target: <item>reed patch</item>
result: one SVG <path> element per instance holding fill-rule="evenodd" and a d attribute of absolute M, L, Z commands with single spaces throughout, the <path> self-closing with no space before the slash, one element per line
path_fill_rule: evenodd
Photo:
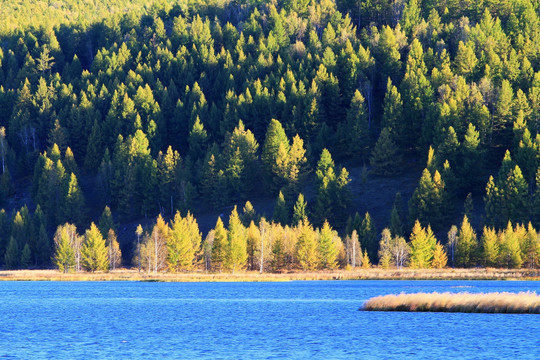
<path fill-rule="evenodd" d="M 388 295 L 372 298 L 367 301 L 360 310 L 369 311 L 396 311 L 419 312 L 453 312 L 476 313 L 517 313 L 540 314 L 540 296 L 534 292 L 508 293 L 510 292 L 480 293 L 476 294 L 472 293 L 422 293 L 410 294 Z"/>

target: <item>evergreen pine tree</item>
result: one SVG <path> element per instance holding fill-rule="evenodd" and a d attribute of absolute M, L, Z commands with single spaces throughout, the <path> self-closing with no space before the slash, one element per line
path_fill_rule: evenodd
<path fill-rule="evenodd" d="M 512 227 L 512 224 L 509 220 L 507 227 L 502 234 L 502 241 L 500 250 L 501 254 L 501 263 L 509 268 L 520 268 L 523 262 L 519 241 L 517 236 Z"/>
<path fill-rule="evenodd" d="M 27 242 L 25 244 L 21 253 L 20 266 L 21 268 L 25 269 L 29 267 L 31 259 L 32 254 L 31 253 L 30 247 Z"/>
<path fill-rule="evenodd" d="M 293 220 L 292 225 L 296 225 L 301 221 L 308 218 L 307 215 L 307 203 L 304 199 L 304 197 L 302 193 L 300 193 L 296 202 L 293 209 Z"/>
<path fill-rule="evenodd" d="M 319 232 L 319 252 L 320 258 L 319 262 L 320 266 L 324 269 L 333 269 L 337 267 L 337 263 L 338 249 L 336 245 L 336 241 L 337 235 L 332 229 L 326 220 Z"/>
<path fill-rule="evenodd" d="M 395 196 L 394 202 L 391 213 L 390 224 L 389 230 L 393 236 L 403 236 L 403 227 L 402 214 L 401 214 L 403 206 L 402 201 L 401 193 L 399 191 Z"/>
<path fill-rule="evenodd" d="M 83 220 L 84 216 L 85 202 L 83 194 L 79 186 L 76 175 L 73 173 L 71 173 L 70 179 L 67 185 L 67 189 L 64 202 L 63 200 L 63 219 L 68 222 L 72 222 L 80 225 Z"/>
<path fill-rule="evenodd" d="M 376 230 L 369 212 L 366 212 L 365 216 L 361 223 L 360 229 L 358 233 L 359 239 L 362 249 L 364 249 L 372 260 L 375 262 L 377 254 L 377 232 Z"/>
<path fill-rule="evenodd" d="M 279 156 L 280 146 L 283 154 L 288 154 L 290 147 L 289 141 L 281 124 L 278 120 L 272 119 L 269 124 L 266 134 L 265 141 L 262 148 L 261 158 L 264 168 L 265 174 L 271 182 L 269 184 L 273 190 L 279 189 L 282 185 L 276 170 L 278 170 L 277 165 L 277 160 Z"/>
<path fill-rule="evenodd" d="M 168 255 L 167 260 L 168 266 L 170 271 L 175 272 L 185 270 L 189 270 L 193 267 L 196 253 L 200 247 L 202 239 L 202 234 L 200 233 L 198 225 L 192 214 L 188 212 L 187 216 L 183 218 L 177 210 L 171 226 L 171 230 L 167 242 Z"/>
<path fill-rule="evenodd" d="M 494 228 L 483 227 L 483 233 L 481 238 L 482 246 L 482 250 L 481 259 L 484 266 L 488 267 L 492 267 L 497 266 L 499 259 L 499 244 L 498 237 L 496 232 Z"/>
<path fill-rule="evenodd" d="M 410 235 L 411 257 L 411 267 L 416 268 L 430 268 L 433 257 L 433 253 L 436 245 L 436 240 L 429 226 L 428 226 L 427 230 L 421 226 L 419 221 L 417 219 Z"/>
<path fill-rule="evenodd" d="M 478 244 L 476 234 L 472 228 L 470 224 L 466 215 L 465 215 L 462 222 L 458 236 L 458 239 L 456 249 L 456 262 L 458 266 L 465 267 L 474 266 L 476 261 Z"/>
<path fill-rule="evenodd" d="M 424 170 L 418 186 L 415 190 L 409 202 L 409 219 L 417 219 L 422 223 L 428 224 L 430 223 L 436 226 L 440 225 L 442 220 L 445 201 L 444 183 L 441 178 L 437 170 L 433 178 L 427 168 Z"/>
<path fill-rule="evenodd" d="M 367 250 L 364 250 L 362 258 L 362 265 L 361 265 L 363 269 L 369 269 L 371 266 L 371 262 L 369 257 L 368 254 Z"/>
<path fill-rule="evenodd" d="M 44 224 L 40 224 L 39 229 L 37 242 L 34 257 L 35 255 L 37 266 L 45 266 L 49 263 L 51 256 L 51 250 L 50 241 L 45 228 Z"/>
<path fill-rule="evenodd" d="M 76 264 L 75 252 L 68 232 L 63 230 L 59 227 L 60 231 L 56 231 L 58 236 L 55 236 L 55 252 L 54 256 L 53 261 L 56 267 L 61 271 L 65 273 L 69 272 Z"/>
<path fill-rule="evenodd" d="M 105 207 L 101 215 L 98 223 L 98 227 L 103 237 L 109 236 L 108 235 L 110 229 L 111 229 L 115 230 L 116 228 L 112 214 L 110 209 L 109 206 L 105 206 Z"/>
<path fill-rule="evenodd" d="M 274 207 L 273 218 L 274 222 L 284 225 L 288 223 L 289 222 L 288 207 L 285 200 L 283 193 L 280 191 Z"/>
<path fill-rule="evenodd" d="M 254 208 L 253 207 L 252 203 L 250 201 L 246 201 L 242 211 L 242 217 L 241 215 L 242 222 L 245 226 L 249 226 L 252 221 L 257 221 L 257 215 Z"/>
<path fill-rule="evenodd" d="M 104 148 L 102 140 L 101 128 L 96 119 L 94 122 L 90 135 L 88 139 L 88 144 L 86 150 L 86 154 L 84 162 L 84 166 L 86 170 L 91 173 L 97 172 L 99 166 L 103 158 L 103 152 Z"/>
<path fill-rule="evenodd" d="M 525 239 L 522 243 L 522 257 L 524 262 L 523 265 L 529 268 L 537 267 L 540 263 L 540 239 L 536 230 L 535 230 L 532 225 L 529 221 L 527 228 L 527 234 Z"/>
<path fill-rule="evenodd" d="M 445 267 L 447 263 L 448 259 L 443 247 L 439 242 L 437 242 L 435 248 L 431 265 L 433 268 L 440 269 Z"/>
<path fill-rule="evenodd" d="M 297 229 L 298 233 L 298 238 L 296 251 L 296 255 L 299 262 L 300 266 L 304 271 L 308 271 L 315 270 L 319 267 L 319 257 L 318 246 L 317 242 L 316 235 L 312 227 L 306 219 L 303 222 L 299 224 Z"/>
<path fill-rule="evenodd" d="M 372 170 L 375 174 L 383 176 L 392 176 L 397 174 L 400 168 L 399 165 L 401 158 L 399 150 L 391 138 L 389 129 L 384 127 L 376 143 L 370 158 L 370 163 L 372 167 Z"/>
<path fill-rule="evenodd" d="M 226 260 L 225 264 L 227 269 L 230 269 L 234 273 L 235 271 L 242 270 L 245 268 L 247 261 L 247 235 L 245 227 L 242 224 L 240 220 L 235 206 L 229 218 L 229 226 L 227 240 L 227 247 Z"/>
<path fill-rule="evenodd" d="M 394 138 L 399 138 L 399 134 L 398 131 L 402 117 L 403 106 L 403 102 L 400 94 L 397 88 L 392 83 L 391 79 L 388 77 L 387 87 L 383 107 L 383 113 L 381 123 L 383 129 L 388 129 L 388 132 L 394 136 Z"/>
<path fill-rule="evenodd" d="M 226 254 L 227 246 L 227 232 L 220 217 L 219 216 L 214 229 L 214 240 L 212 246 L 212 251 L 211 260 L 213 269 L 221 272 L 223 268 Z"/>
<path fill-rule="evenodd" d="M 107 270 L 109 266 L 108 255 L 108 250 L 105 241 L 96 225 L 92 222 L 90 227 L 86 232 L 84 241 L 81 249 L 82 261 L 83 267 L 87 270 L 94 272 L 95 271 L 103 271 Z"/>
<path fill-rule="evenodd" d="M 19 247 L 16 240 L 15 240 L 13 236 L 10 239 L 5 252 L 4 257 L 4 267 L 7 269 L 14 269 L 18 267 L 20 263 L 20 252 Z"/>
<path fill-rule="evenodd" d="M 63 157 L 62 163 L 64 166 L 67 175 L 68 174 L 74 173 L 77 175 L 79 174 L 79 170 L 72 151 L 70 147 L 67 147 L 64 154 L 64 159 Z"/>
<path fill-rule="evenodd" d="M 468 193 L 465 200 L 464 205 L 464 210 L 463 215 L 467 216 L 468 219 L 472 219 L 472 215 L 474 210 L 474 206 L 473 202 L 472 193 Z"/>

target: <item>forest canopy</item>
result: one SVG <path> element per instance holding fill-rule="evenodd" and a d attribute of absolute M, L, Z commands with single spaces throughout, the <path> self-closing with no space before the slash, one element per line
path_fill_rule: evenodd
<path fill-rule="evenodd" d="M 370 1 L 298 0 L 282 1 L 237 0 L 71 1 L 2 1 L 0 32 L 0 187 L 0 262 L 4 267 L 71 266 L 71 249 L 75 257 L 84 247 L 87 254 L 83 264 L 92 270 L 115 266 L 119 252 L 111 252 L 112 247 L 124 250 L 122 259 L 129 265 L 146 235 L 153 235 L 153 223 L 135 239 L 133 231 L 116 242 L 115 222 L 125 224 L 142 219 L 164 218 L 159 234 L 188 227 L 181 220 L 207 210 L 228 215 L 235 204 L 242 207 L 248 199 L 276 198 L 273 214 L 266 214 L 273 226 L 294 227 L 306 261 L 297 261 L 298 251 L 287 260 L 300 268 L 329 267 L 340 262 L 331 255 L 322 255 L 340 233 L 340 245 L 354 244 L 353 231 L 365 242 L 361 244 L 365 263 L 377 264 L 392 258 L 380 246 L 395 241 L 401 251 L 429 247 L 429 254 L 410 256 L 413 266 L 440 263 L 456 244 L 473 257 L 455 259 L 457 265 L 494 264 L 538 266 L 538 238 L 525 236 L 540 225 L 540 12 L 538 0 L 492 1 Z M 381 181 L 418 170 L 419 185 L 405 205 L 400 194 L 387 212 L 390 235 L 377 233 L 370 216 L 356 216 L 350 186 L 356 181 L 347 168 L 362 166 Z M 510 250 L 505 260 L 479 260 L 487 249 L 469 234 L 466 242 L 436 241 L 455 223 L 470 223 L 489 240 L 486 245 Z M 189 248 L 178 234 L 176 245 L 162 244 L 164 253 L 175 247 L 202 259 L 203 241 L 194 240 Z M 242 253 L 243 229 L 233 223 L 225 226 L 242 240 L 228 238 L 227 243 Z M 177 259 L 153 265 L 155 269 L 184 269 L 185 260 Z M 238 253 L 228 260 L 232 270 L 244 267 L 250 258 Z M 250 202 L 247 213 L 253 221 L 252 237 L 261 226 Z M 89 229 L 84 236 L 61 228 L 70 225 Z M 107 259 L 91 251 L 88 244 L 110 252 Z M 59 261 L 53 253 L 60 247 L 69 252 Z M 518 261 L 515 252 L 536 258 Z M 504 234 L 523 232 L 507 241 Z M 94 226 L 100 217 L 110 225 Z"/>

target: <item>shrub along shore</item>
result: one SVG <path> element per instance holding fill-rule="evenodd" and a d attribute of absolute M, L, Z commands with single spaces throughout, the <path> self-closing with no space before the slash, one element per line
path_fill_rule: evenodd
<path fill-rule="evenodd" d="M 482 293 L 478 294 L 464 293 L 435 293 L 428 293 L 405 294 L 381 296 L 369 299 L 364 305 L 361 310 L 372 311 L 397 311 L 420 312 L 454 312 L 477 313 L 521 313 L 540 314 L 540 296 L 533 292 L 507 293 L 509 292 L 497 293 Z"/>
<path fill-rule="evenodd" d="M 250 282 L 273 281 L 314 280 L 540 280 L 540 271 L 536 269 L 496 269 L 492 268 L 458 269 L 385 269 L 375 268 L 367 269 L 357 268 L 359 269 L 345 270 L 302 272 L 298 271 L 277 273 L 241 272 L 236 273 L 186 272 L 175 273 L 161 272 L 156 273 L 140 272 L 135 269 L 122 269 L 106 272 L 76 272 L 65 273 L 55 270 L 22 270 L 0 271 L 0 281 L 135 281 L 186 282 Z"/>

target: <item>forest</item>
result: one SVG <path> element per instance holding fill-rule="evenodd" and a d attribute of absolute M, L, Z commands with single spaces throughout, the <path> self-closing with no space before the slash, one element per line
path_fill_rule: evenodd
<path fill-rule="evenodd" d="M 96 0 L 92 2 L 69 0 L 1 0 L 0 37 L 0 265 L 3 269 L 56 268 L 62 271 L 103 271 L 127 266 L 152 271 L 291 271 L 379 266 L 384 268 L 503 267 L 540 268 L 540 165 L 540 0 L 369 0 L 152 0 Z M 394 189 L 395 201 L 387 210 L 387 221 L 375 225 L 369 211 L 363 214 L 353 210 L 364 199 L 352 197 L 351 188 L 368 176 L 383 184 L 407 175 L 419 179 L 411 195 L 403 196 L 399 188 Z M 196 219 L 199 214 L 215 214 L 213 225 L 202 232 Z M 272 199 L 272 212 L 256 212 L 260 199 Z M 349 169 L 362 167 L 362 178 L 352 177 Z"/>

